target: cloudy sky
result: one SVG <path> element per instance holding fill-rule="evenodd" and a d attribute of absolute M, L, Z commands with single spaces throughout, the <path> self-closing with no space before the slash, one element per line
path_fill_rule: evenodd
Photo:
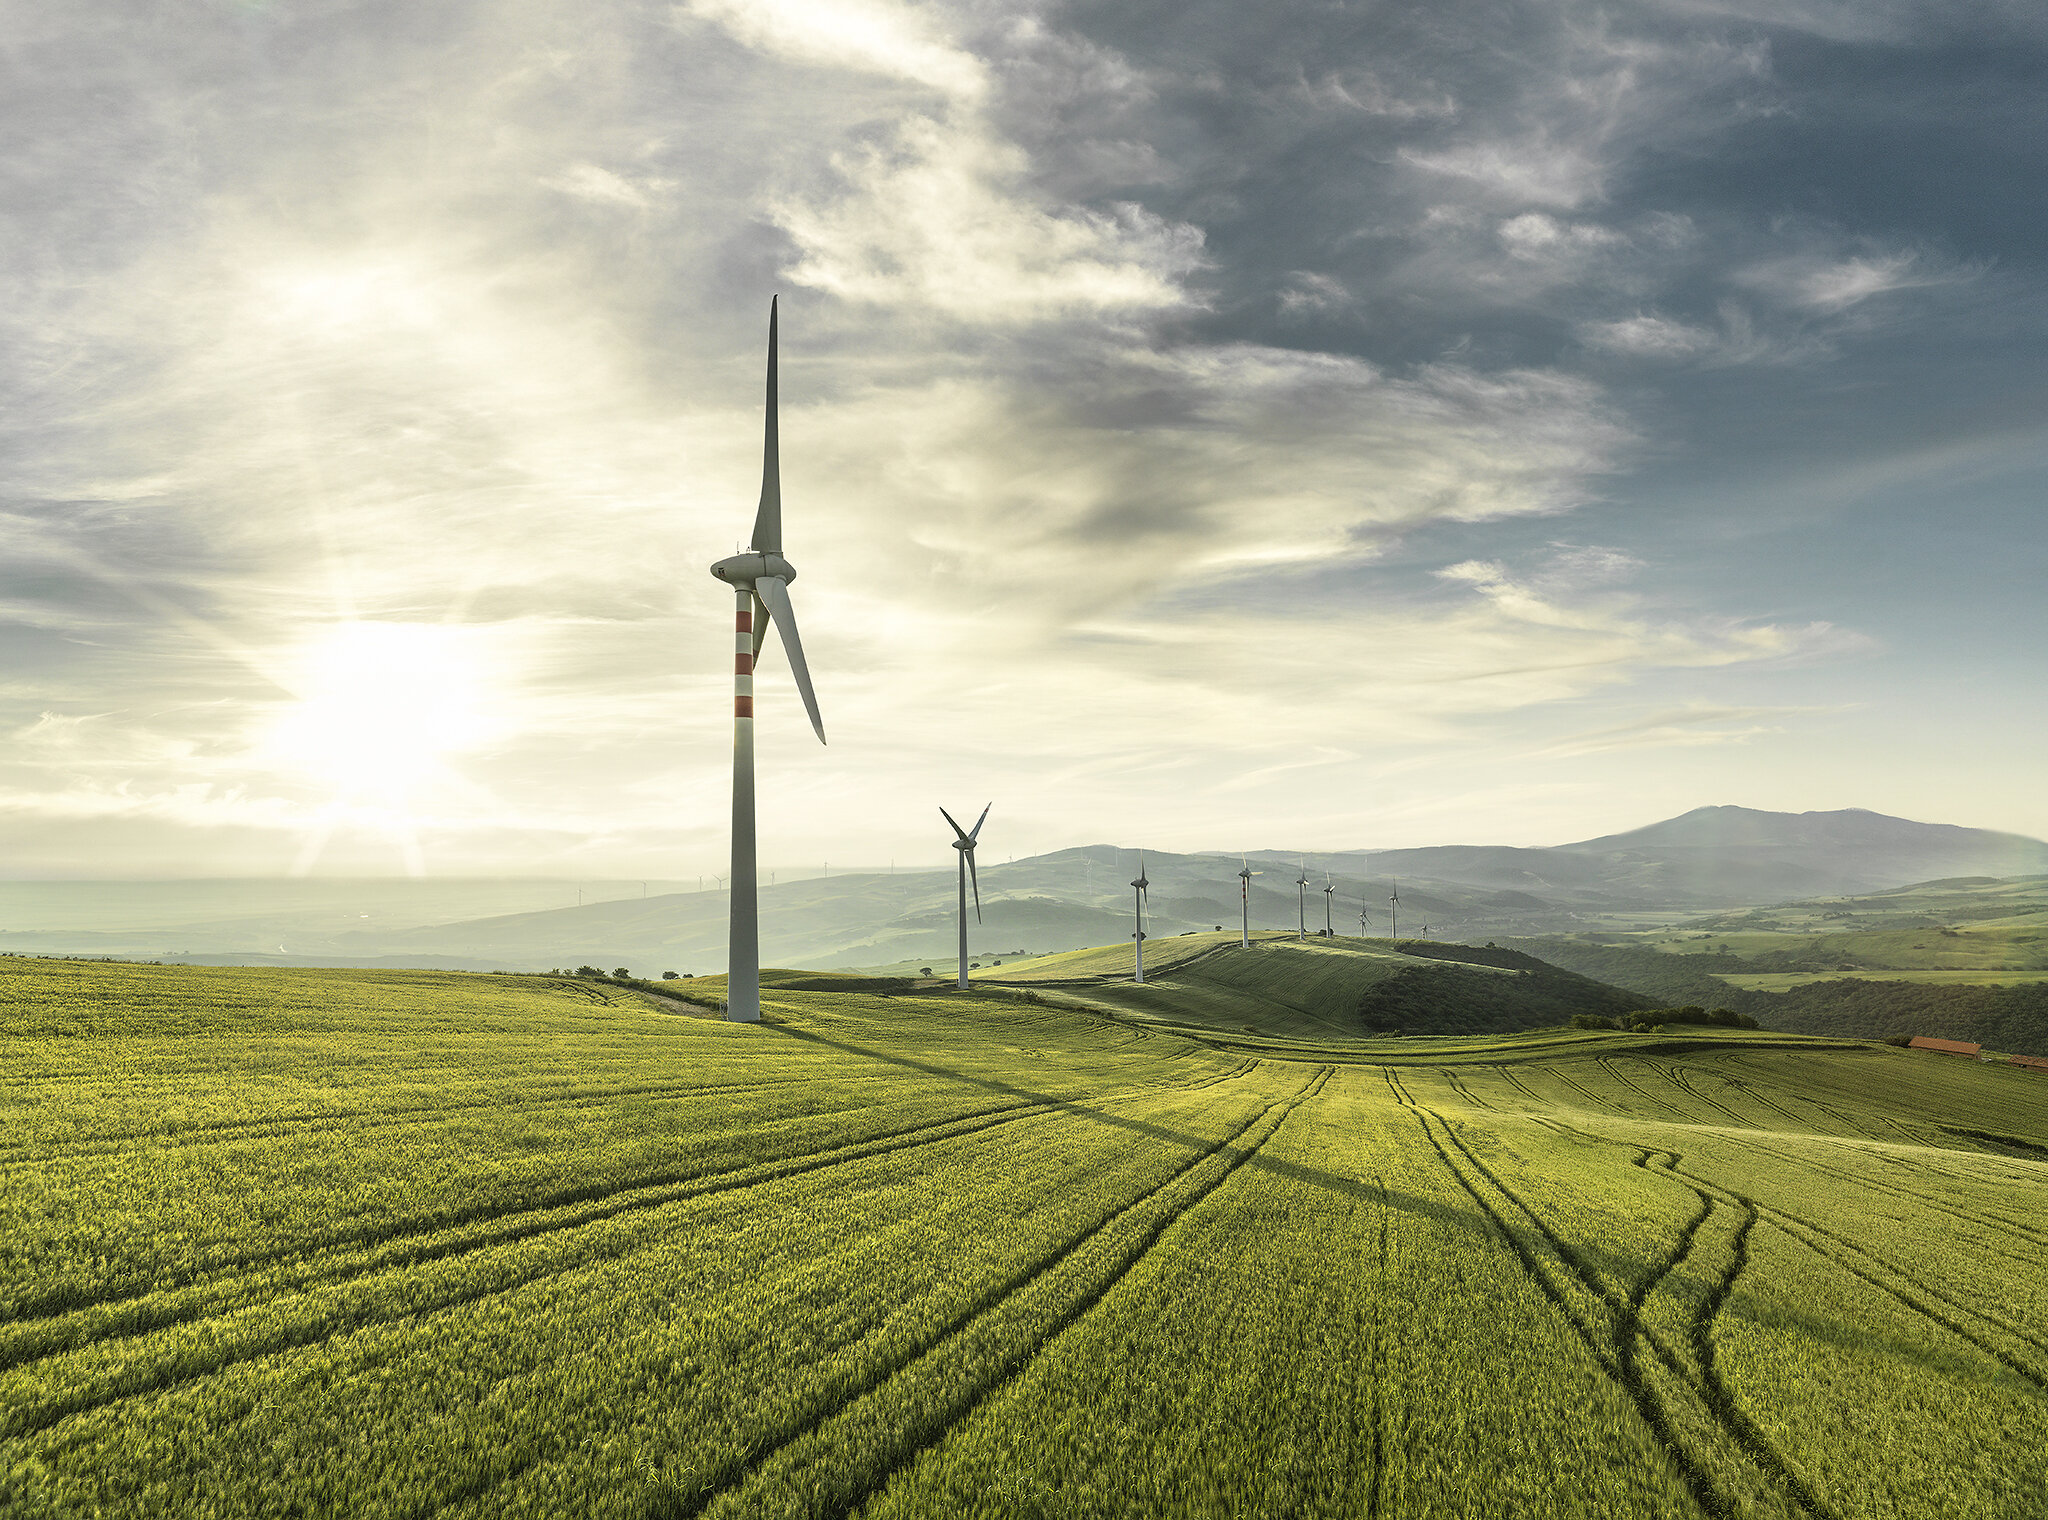
<path fill-rule="evenodd" d="M 1718 802 L 1787 810 L 1850 807 L 2047 835 L 2043 482 L 2048 478 L 2048 13 L 2033 0 L 1109 0 L 1095 4 L 581 0 L 0 0 L 0 728 L 0 873 L 34 875 L 343 873 L 691 875 L 718 868 L 729 788 L 729 597 L 705 570 L 746 535 L 758 489 L 761 353 L 769 295 L 782 293 L 786 541 L 831 745 L 818 747 L 772 652 L 760 702 L 765 864 L 949 860 L 935 806 L 995 804 L 990 856 L 1103 840 L 1176 849 L 1564 842 Z"/>

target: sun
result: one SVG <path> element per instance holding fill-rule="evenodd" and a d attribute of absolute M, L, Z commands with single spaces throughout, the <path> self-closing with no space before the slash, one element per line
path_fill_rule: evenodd
<path fill-rule="evenodd" d="M 296 700 L 278 719 L 267 746 L 274 758 L 331 786 L 337 798 L 400 807 L 445 771 L 450 756 L 474 747 L 486 733 L 481 711 L 486 667 L 469 629 L 441 624 L 353 621 L 337 625 L 301 654 L 292 684 Z"/>

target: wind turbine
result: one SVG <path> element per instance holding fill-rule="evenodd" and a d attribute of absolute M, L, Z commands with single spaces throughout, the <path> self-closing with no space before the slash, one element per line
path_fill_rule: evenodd
<path fill-rule="evenodd" d="M 1365 937 L 1370 922 L 1364 901 L 1362 899 L 1359 920 L 1361 931 L 1361 937 Z"/>
<path fill-rule="evenodd" d="M 942 806 L 940 810 L 957 835 L 952 847 L 959 851 L 958 882 L 958 987 L 964 991 L 968 986 L 968 935 L 965 915 L 969 884 L 972 879 L 977 924 L 981 922 L 981 911 L 978 894 L 978 877 L 975 872 L 974 853 L 979 832 L 993 803 L 986 806 L 972 831 L 963 830 L 957 821 Z"/>
<path fill-rule="evenodd" d="M 1241 870 L 1238 874 L 1241 884 L 1241 948 L 1249 948 L 1249 921 L 1248 898 L 1250 882 L 1255 875 L 1264 873 L 1253 873 L 1248 866 L 1248 858 L 1241 856 Z"/>
<path fill-rule="evenodd" d="M 1299 936 L 1302 940 L 1306 940 L 1305 895 L 1309 882 L 1305 872 L 1305 859 L 1301 862 L 1297 879 L 1298 893 L 1298 914 Z"/>
<path fill-rule="evenodd" d="M 787 588 L 797 573 L 783 554 L 779 473 L 777 356 L 778 300 L 772 300 L 767 361 L 762 490 L 749 550 L 716 562 L 710 573 L 735 589 L 736 616 L 731 884 L 729 932 L 728 1019 L 753 1023 L 760 1018 L 753 701 L 753 672 L 772 622 L 778 625 L 797 687 L 821 744 L 826 741 Z"/>
<path fill-rule="evenodd" d="M 1325 938 L 1334 938 L 1333 924 L 1331 915 L 1332 911 L 1333 895 L 1336 889 L 1332 880 L 1326 871 L 1326 887 L 1322 889 L 1326 899 L 1326 921 Z"/>
<path fill-rule="evenodd" d="M 1398 941 L 1398 882 L 1396 877 L 1393 881 L 1393 890 L 1389 900 L 1391 905 L 1392 921 L 1392 927 L 1390 933 L 1390 940 Z"/>
<path fill-rule="evenodd" d="M 1145 874 L 1142 852 L 1139 852 L 1139 875 L 1131 884 L 1134 890 L 1134 941 L 1136 953 L 1136 966 L 1135 981 L 1141 984 L 1144 980 L 1142 947 L 1146 937 L 1143 927 L 1143 911 L 1146 904 L 1149 884 Z"/>

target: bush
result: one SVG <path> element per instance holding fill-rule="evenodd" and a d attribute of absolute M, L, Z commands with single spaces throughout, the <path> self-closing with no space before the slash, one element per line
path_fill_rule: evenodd
<path fill-rule="evenodd" d="M 577 969 L 575 975 L 583 977 L 602 977 L 603 973 L 599 968 L 589 965 L 580 965 Z"/>
<path fill-rule="evenodd" d="M 661 973 L 662 980 L 675 980 L 679 979 L 679 974 L 672 970 L 666 970 Z"/>
<path fill-rule="evenodd" d="M 622 979 L 628 979 L 632 976 L 629 969 L 622 966 L 614 969 L 613 976 Z"/>
<path fill-rule="evenodd" d="M 1642 1010 L 1631 1016 L 1629 1028 L 1640 1031 L 1674 1024 L 1752 1029 L 1761 1027 L 1754 1017 L 1724 1008 L 1709 1011 L 1697 1005 L 1689 1005 L 1684 1007 Z"/>
<path fill-rule="evenodd" d="M 1594 1029 L 1615 1030 L 1620 1027 L 1614 1019 L 1582 1013 L 1573 1015 L 1570 1021 L 1570 1027 L 1577 1029 Z"/>
<path fill-rule="evenodd" d="M 926 977 L 932 976 L 933 972 L 931 967 L 928 966 L 920 968 L 920 975 Z"/>

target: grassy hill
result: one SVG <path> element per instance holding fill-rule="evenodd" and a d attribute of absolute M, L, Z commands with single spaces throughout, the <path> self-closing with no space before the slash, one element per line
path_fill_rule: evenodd
<path fill-rule="evenodd" d="M 1498 1032 L 1560 1024 L 1579 1012 L 1612 1018 L 1649 1005 L 1651 1000 L 1588 980 L 1516 951 L 1426 941 L 1317 938 L 1262 932 L 1244 949 L 1237 934 L 1209 934 L 1148 941 L 1146 983 L 1133 983 L 1135 952 L 1127 943 L 985 968 L 975 978 L 988 983 L 1063 988 L 1080 1000 L 1153 1022 L 1312 1039 L 1394 1033 L 1433 1034 Z"/>
<path fill-rule="evenodd" d="M 0 1511 L 29 1520 L 300 1514 L 656 1520 L 683 1515 L 952 1520 L 959 1516 L 1517 1515 L 1529 1520 L 1888 1520 L 1931 1513 L 2032 1520 L 2048 1423 L 2048 1075 L 1897 1050 L 1731 1032 L 1681 1039 L 1580 1032 L 1341 1041 L 1342 1060 L 1276 1038 L 1253 1043 L 1054 1005 L 1115 968 L 951 991 L 794 971 L 768 977 L 766 1023 L 732 1026 L 604 984 L 564 978 L 104 965 L 0 960 L 0 1438 Z M 1269 943 L 1240 958 L 1305 996 L 1361 952 Z M 1441 963 L 1506 989 L 1531 968 Z M 1170 974 L 1232 963 L 1192 947 Z M 1415 974 L 1403 945 L 1379 984 Z"/>
<path fill-rule="evenodd" d="M 1648 933 L 1542 937 L 1514 941 L 1519 947 L 1577 972 L 1673 1004 L 1720 1005 L 1749 1013 L 1771 1028 L 1875 1038 L 1898 1034 L 1925 1034 L 1978 1041 L 1994 1049 L 2048 1057 L 2048 877 L 1946 879 L 1863 895 L 1816 898 L 1737 915 L 1714 915 Z"/>

